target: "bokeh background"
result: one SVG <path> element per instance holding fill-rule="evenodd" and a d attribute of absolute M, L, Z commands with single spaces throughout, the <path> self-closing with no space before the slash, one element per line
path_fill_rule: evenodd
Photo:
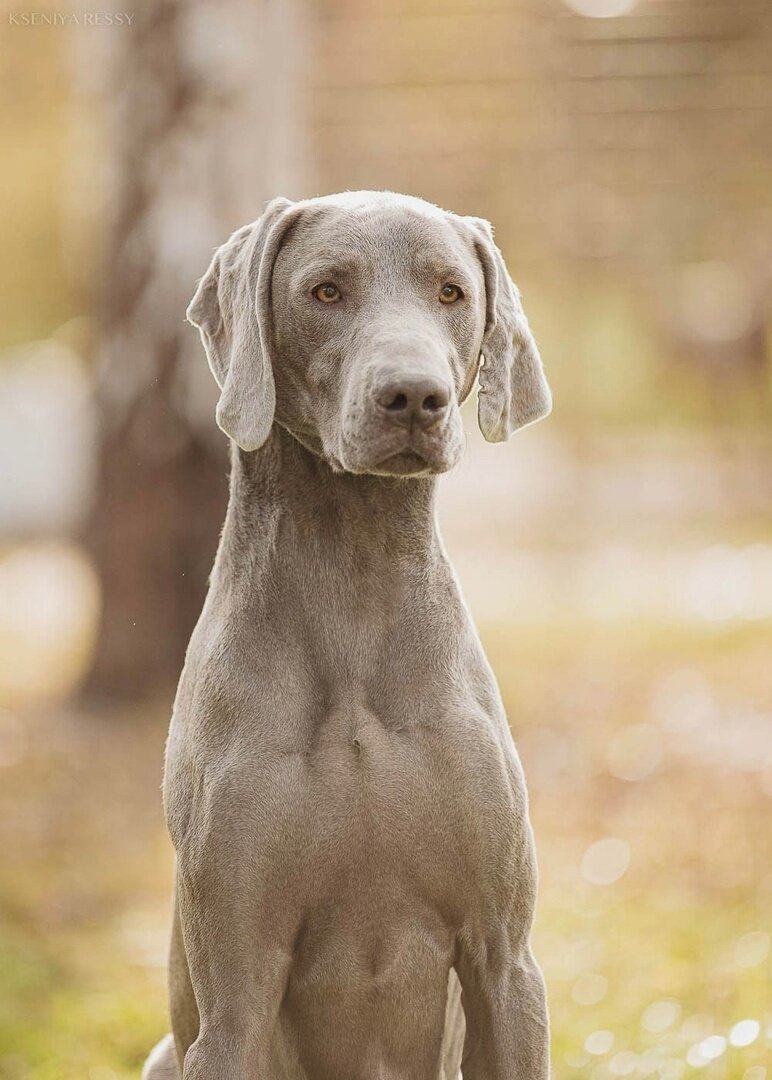
<path fill-rule="evenodd" d="M 297 197 L 354 187 L 395 188 L 492 221 L 525 301 L 555 392 L 554 416 L 499 448 L 482 444 L 470 410 L 467 459 L 440 487 L 443 531 L 501 684 L 530 783 L 542 878 L 536 944 L 551 994 L 556 1078 L 766 1080 L 772 1025 L 770 942 L 772 898 L 772 476 L 770 298 L 772 279 L 772 9 L 767 0 L 165 0 L 108 9 L 39 0 L 33 8 L 3 4 L 0 28 L 0 191 L 0 1077 L 16 1080 L 128 1080 L 167 1025 L 164 974 L 172 860 L 160 806 L 161 756 L 174 683 L 211 563 L 226 497 L 227 449 L 213 419 L 214 387 L 184 308 L 213 248 L 276 193 Z"/>

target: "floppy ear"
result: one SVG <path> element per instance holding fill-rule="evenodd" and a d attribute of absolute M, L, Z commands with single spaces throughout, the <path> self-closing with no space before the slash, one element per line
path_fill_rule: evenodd
<path fill-rule="evenodd" d="M 210 367 L 221 392 L 216 412 L 217 423 L 243 450 L 254 451 L 266 441 L 272 425 L 275 407 L 275 390 L 271 364 L 270 289 L 274 261 L 288 227 L 296 215 L 290 212 L 293 203 L 278 197 L 269 203 L 263 215 L 257 221 L 238 230 L 216 252 L 187 310 L 187 319 L 199 329 Z"/>
<path fill-rule="evenodd" d="M 501 253 L 494 243 L 491 224 L 483 219 L 469 218 L 475 239 L 475 245 L 483 268 L 486 293 L 486 324 L 481 350 L 484 360 L 478 379 L 478 419 L 480 428 L 486 440 L 492 442 L 505 441 L 515 431 L 548 415 L 552 406 L 551 393 L 543 371 L 541 360 L 520 300 L 519 292 L 509 276 Z"/>

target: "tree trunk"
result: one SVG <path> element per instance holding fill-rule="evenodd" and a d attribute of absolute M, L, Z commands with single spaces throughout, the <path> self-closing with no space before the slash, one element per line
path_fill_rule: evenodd
<path fill-rule="evenodd" d="M 98 397 L 101 420 L 100 460 L 96 497 L 86 538 L 103 585 L 103 612 L 93 665 L 84 690 L 87 696 L 133 699 L 169 691 L 178 675 L 187 641 L 202 603 L 227 497 L 227 446 L 214 421 L 216 393 L 196 332 L 184 321 L 185 308 L 215 249 L 237 226 L 260 215 L 264 201 L 276 194 L 296 195 L 302 180 L 297 150 L 300 29 L 292 2 L 219 3 L 214 0 L 157 0 L 137 9 L 133 27 L 114 33 L 109 78 L 108 128 L 114 141 L 113 226 L 109 237 L 101 309 L 101 350 Z"/>

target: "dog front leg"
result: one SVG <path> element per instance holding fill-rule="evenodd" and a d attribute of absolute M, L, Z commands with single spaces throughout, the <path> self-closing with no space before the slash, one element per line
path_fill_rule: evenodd
<path fill-rule="evenodd" d="M 267 904 L 252 875 L 235 867 L 214 876 L 210 865 L 204 882 L 200 873 L 186 874 L 182 861 L 178 869 L 178 902 L 184 945 L 199 1015 L 198 1036 L 184 1055 L 183 1080 L 268 1080 L 272 1041 L 291 965 L 291 950 L 282 944 L 283 935 L 276 919 L 275 905 Z"/>
<path fill-rule="evenodd" d="M 462 988 L 462 1003 L 466 1020 L 466 1034 L 462 1062 L 463 1080 L 546 1080 L 549 1076 L 549 1030 L 544 979 L 527 943 L 515 948 L 504 958 L 497 945 L 473 956 L 471 950 L 464 950 L 456 966 Z"/>

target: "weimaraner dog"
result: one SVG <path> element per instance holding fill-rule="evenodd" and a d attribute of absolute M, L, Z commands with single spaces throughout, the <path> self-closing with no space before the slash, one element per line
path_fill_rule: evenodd
<path fill-rule="evenodd" d="M 496 442 L 550 412 L 550 395 L 534 340 L 487 221 L 447 213 L 417 198 L 381 192 L 356 192 L 296 202 L 275 198 L 258 221 L 237 231 L 216 253 L 188 308 L 221 391 L 216 420 L 233 441 L 230 503 L 203 613 L 191 640 L 174 709 L 166 756 L 165 811 L 178 862 L 169 983 L 173 1032 L 153 1050 L 142 1076 L 150 1080 L 458 1080 L 544 1080 L 548 1075 L 548 1025 L 543 980 L 529 946 L 536 891 L 536 870 L 524 779 L 496 685 L 445 553 L 434 514 L 436 476 L 456 464 L 465 443 L 459 406 L 479 382 L 478 417 L 485 439 Z"/>

